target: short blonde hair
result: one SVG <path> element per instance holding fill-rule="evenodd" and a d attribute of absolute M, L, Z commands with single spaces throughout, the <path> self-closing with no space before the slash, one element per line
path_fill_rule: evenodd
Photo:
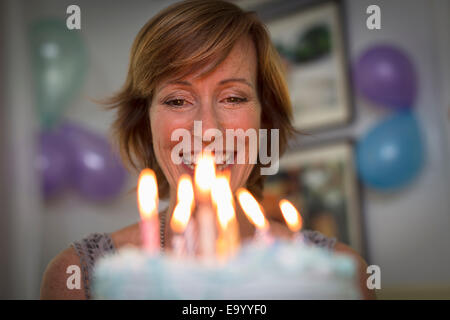
<path fill-rule="evenodd" d="M 160 12 L 146 23 L 139 32 L 132 46 L 127 80 L 121 90 L 106 102 L 108 108 L 118 109 L 112 129 L 124 162 L 129 168 L 140 171 L 147 166 L 155 171 L 158 181 L 160 195 L 164 197 L 168 195 L 169 185 L 156 159 L 153 148 L 149 114 L 149 108 L 157 84 L 169 78 L 181 79 L 189 74 L 203 70 L 202 75 L 212 71 L 227 57 L 236 42 L 243 36 L 247 35 L 253 40 L 257 56 L 257 90 L 262 109 L 261 114 L 261 127 L 268 129 L 280 129 L 280 155 L 285 149 L 289 138 L 295 131 L 291 124 L 292 109 L 281 61 L 265 27 L 254 12 L 245 12 L 236 5 L 226 1 L 204 0 L 191 0 L 173 4 Z M 247 182 L 247 188 L 258 198 L 262 198 L 263 180 L 259 170 L 262 165 L 258 163 L 254 168 Z"/>

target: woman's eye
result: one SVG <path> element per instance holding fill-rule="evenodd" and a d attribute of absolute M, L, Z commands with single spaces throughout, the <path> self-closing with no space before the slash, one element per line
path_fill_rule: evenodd
<path fill-rule="evenodd" d="M 226 102 L 232 104 L 237 104 L 246 102 L 247 100 L 246 98 L 234 97 L 229 97 L 225 99 Z"/>
<path fill-rule="evenodd" d="M 168 100 L 164 103 L 166 104 L 173 107 L 181 107 L 185 105 L 186 101 L 185 99 L 171 99 L 173 100 Z"/>

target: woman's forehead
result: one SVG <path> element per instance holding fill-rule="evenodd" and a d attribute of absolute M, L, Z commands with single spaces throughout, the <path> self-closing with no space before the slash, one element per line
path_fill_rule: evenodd
<path fill-rule="evenodd" d="M 209 80 L 217 82 L 219 84 L 226 82 L 231 82 L 226 80 L 234 79 L 253 87 L 256 82 L 257 68 L 257 59 L 253 41 L 246 37 L 244 37 L 235 44 L 227 57 L 218 65 L 214 68 L 210 67 L 218 62 L 214 61 L 197 70 L 194 70 L 188 74 L 181 77 L 175 76 L 164 79 L 159 87 L 161 88 L 171 84 L 186 84 L 201 81 Z"/>
<path fill-rule="evenodd" d="M 233 47 L 230 53 L 224 61 L 218 66 L 216 70 L 229 76 L 238 78 L 241 76 L 246 76 L 252 78 L 248 80 L 254 81 L 253 76 L 256 78 L 256 54 L 253 43 L 252 41 L 246 38 L 241 38 Z"/>

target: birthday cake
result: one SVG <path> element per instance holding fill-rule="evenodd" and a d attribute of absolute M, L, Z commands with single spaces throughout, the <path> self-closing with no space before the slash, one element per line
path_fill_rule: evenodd
<path fill-rule="evenodd" d="M 199 160 L 195 170 L 195 192 L 189 175 L 183 175 L 179 181 L 177 193 L 178 202 L 172 213 L 170 226 L 174 233 L 170 250 L 161 252 L 159 248 L 157 209 L 157 184 L 154 172 L 149 169 L 142 170 L 138 185 L 138 201 L 142 220 L 141 224 L 142 248 L 125 247 L 112 255 L 103 257 L 95 265 L 93 277 L 93 297 L 98 299 L 245 299 L 360 299 L 356 278 L 356 262 L 349 256 L 340 254 L 312 239 L 308 231 L 300 231 L 302 223 L 301 216 L 293 205 L 285 199 L 279 201 L 280 209 L 293 236 L 289 241 L 275 238 L 271 235 L 269 221 L 264 217 L 263 209 L 247 189 L 239 188 L 235 194 L 242 210 L 256 228 L 254 238 L 241 244 L 235 211 L 235 204 L 228 177 L 224 175 L 215 176 L 213 159 L 207 155 Z"/>
<path fill-rule="evenodd" d="M 137 248 L 126 248 L 113 255 L 105 257 L 97 263 L 94 274 L 93 292 L 95 299 L 192 299 L 197 300 L 218 299 L 361 299 L 356 280 L 356 263 L 350 256 L 337 253 L 329 249 L 301 242 L 278 240 L 266 247 L 256 243 L 249 243 L 241 247 L 238 253 L 229 261 L 212 265 L 206 265 L 195 259 L 186 259 L 182 261 L 170 255 L 150 255 Z"/>

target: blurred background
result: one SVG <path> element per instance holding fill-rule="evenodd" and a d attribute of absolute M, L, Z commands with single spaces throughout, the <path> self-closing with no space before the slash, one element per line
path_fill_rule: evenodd
<path fill-rule="evenodd" d="M 318 230 L 350 245 L 362 254 L 368 262 L 381 267 L 381 289 L 377 291 L 378 297 L 387 299 L 450 298 L 450 233 L 450 35 L 450 0 L 344 1 L 244 0 L 234 2 L 246 9 L 254 9 L 266 23 L 285 64 L 294 108 L 294 124 L 307 134 L 292 141 L 290 150 L 281 160 L 279 174 L 268 178 L 266 192 L 267 212 L 276 218 L 278 212 L 270 207 L 270 198 L 282 195 L 290 198 L 301 210 L 306 227 Z M 125 5 L 122 1 L 76 1 L 81 11 L 81 30 L 67 30 L 66 21 L 75 11 L 65 12 L 73 1 L 41 1 L 5 0 L 0 2 L 0 170 L 0 253 L 0 299 L 38 299 L 42 274 L 50 260 L 72 242 L 94 232 L 111 232 L 138 221 L 138 213 L 135 194 L 129 191 L 136 185 L 137 177 L 125 171 L 113 149 L 107 134 L 114 115 L 93 102 L 109 96 L 120 88 L 126 76 L 130 48 L 136 34 L 150 17 L 174 1 L 151 0 L 132 0 Z"/>

